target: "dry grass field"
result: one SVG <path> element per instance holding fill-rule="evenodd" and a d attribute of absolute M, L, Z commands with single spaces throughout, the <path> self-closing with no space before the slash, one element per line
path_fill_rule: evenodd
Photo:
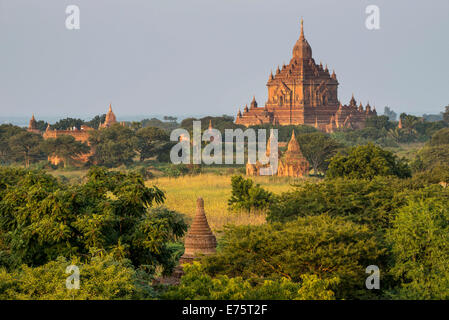
<path fill-rule="evenodd" d="M 243 225 L 244 224 L 261 224 L 265 222 L 265 213 L 244 213 L 228 212 L 227 203 L 231 193 L 231 175 L 200 174 L 195 176 L 184 176 L 177 178 L 162 177 L 150 180 L 146 182 L 147 186 L 157 185 L 161 189 L 166 192 L 166 200 L 165 205 L 171 209 L 187 215 L 188 217 L 193 218 L 196 208 L 196 198 L 203 197 L 205 204 L 205 209 L 208 220 L 212 230 L 216 232 L 221 230 L 224 225 L 229 224 Z M 293 183 L 298 184 L 305 180 L 279 177 L 253 177 L 254 180 L 266 189 L 276 194 L 282 193 L 291 189 Z"/>
<path fill-rule="evenodd" d="M 227 203 L 231 193 L 231 181 L 232 173 L 224 170 L 216 170 L 216 172 L 203 173 L 198 175 L 187 175 L 176 178 L 164 176 L 160 177 L 156 177 L 145 182 L 147 186 L 156 185 L 166 193 L 166 200 L 164 205 L 171 209 L 184 214 L 190 218 L 194 217 L 196 209 L 196 199 L 201 196 L 205 202 L 205 209 L 208 220 L 211 227 L 214 232 L 218 232 L 227 224 L 245 225 L 250 224 L 257 225 L 265 222 L 265 212 L 248 213 L 246 212 L 229 212 Z M 297 179 L 285 177 L 267 177 L 252 177 L 253 180 L 267 190 L 277 194 L 290 190 L 293 184 L 302 184 L 306 179 Z M 71 183 L 80 183 L 88 170 L 52 170 L 48 172 L 57 177 L 65 179 Z M 307 180 L 312 181 L 317 179 L 308 177 Z"/>

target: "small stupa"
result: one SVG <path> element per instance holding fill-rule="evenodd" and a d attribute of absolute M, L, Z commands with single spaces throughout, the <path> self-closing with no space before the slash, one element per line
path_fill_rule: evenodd
<path fill-rule="evenodd" d="M 205 214 L 204 207 L 204 201 L 201 197 L 197 199 L 197 207 L 195 216 L 192 224 L 185 237 L 184 245 L 185 247 L 185 251 L 183 255 L 180 259 L 180 264 L 190 263 L 196 258 L 201 255 L 207 255 L 215 253 L 217 244 L 216 239 L 210 228 Z"/>

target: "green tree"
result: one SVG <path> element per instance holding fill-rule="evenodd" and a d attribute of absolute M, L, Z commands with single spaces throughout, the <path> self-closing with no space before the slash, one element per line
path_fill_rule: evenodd
<path fill-rule="evenodd" d="M 62 257 L 38 267 L 32 267 L 25 265 L 9 273 L 5 268 L 0 268 L 0 299 L 17 300 L 87 300 L 146 299 L 155 297 L 151 284 L 151 276 L 141 270 L 134 268 L 128 259 L 117 260 L 110 254 L 97 253 L 85 263 L 78 258 L 74 258 L 70 261 Z M 66 279 L 68 275 L 65 271 L 69 265 L 76 265 L 80 272 L 80 285 L 78 290 L 68 290 L 66 286 Z"/>
<path fill-rule="evenodd" d="M 202 261 L 206 271 L 210 276 L 225 275 L 232 277 L 240 277 L 256 282 L 268 279 L 272 280 L 286 278 L 294 282 L 300 282 L 304 275 L 315 275 L 320 279 L 329 279 L 340 278 L 339 284 L 329 289 L 335 292 L 337 298 L 355 298 L 367 294 L 365 286 L 365 267 L 371 264 L 382 265 L 382 256 L 385 251 L 367 226 L 361 226 L 337 217 L 333 218 L 326 215 L 299 218 L 295 221 L 284 223 L 273 223 L 256 226 L 226 226 L 221 243 L 221 247 L 216 255 L 205 257 Z"/>
<path fill-rule="evenodd" d="M 31 161 L 42 157 L 42 152 L 40 148 L 40 144 L 43 139 L 41 135 L 29 132 L 24 131 L 12 136 L 9 140 L 9 147 L 11 151 L 18 159 L 23 158 L 25 165 L 25 167 L 29 167 Z"/>
<path fill-rule="evenodd" d="M 78 157 L 89 152 L 90 148 L 87 144 L 76 140 L 73 136 L 67 135 L 63 135 L 56 138 L 50 138 L 43 141 L 42 146 L 43 150 L 45 150 L 47 154 L 55 155 L 63 159 L 64 167 L 65 167 L 72 162 Z"/>
<path fill-rule="evenodd" d="M 95 129 L 99 128 L 99 126 L 100 124 L 105 122 L 106 114 L 101 114 L 103 115 L 97 115 L 89 121 L 84 123 L 88 126 Z"/>
<path fill-rule="evenodd" d="M 328 165 L 329 160 L 334 156 L 341 147 L 339 143 L 330 137 L 330 136 L 320 132 L 313 132 L 315 133 L 301 134 L 298 138 L 300 147 L 303 154 L 306 158 L 312 167 L 316 175 L 319 172 L 326 172 Z"/>
<path fill-rule="evenodd" d="M 416 158 L 413 164 L 416 169 L 421 170 L 426 170 L 431 169 L 436 166 L 446 166 L 449 162 L 449 144 L 445 145 L 426 146 L 419 150 L 416 156 Z"/>
<path fill-rule="evenodd" d="M 37 121 L 36 122 L 36 127 L 39 131 L 44 132 L 46 129 L 48 125 L 48 122 L 41 120 Z"/>
<path fill-rule="evenodd" d="M 80 130 L 82 125 L 86 124 L 85 123 L 82 119 L 69 118 L 65 118 L 58 121 L 54 124 L 52 126 L 53 129 L 58 130 L 68 130 L 74 128 L 74 127 Z"/>
<path fill-rule="evenodd" d="M 0 126 L 0 158 L 2 163 L 8 163 L 14 160 L 14 158 L 9 141 L 12 137 L 25 131 L 21 127 L 15 126 L 11 124 L 3 124 L 1 125 Z"/>
<path fill-rule="evenodd" d="M 115 124 L 110 127 L 92 131 L 90 133 L 89 141 L 94 152 L 94 153 L 91 157 L 92 162 L 103 166 L 112 167 L 122 165 L 128 165 L 132 163 L 133 159 L 136 155 L 136 151 L 138 139 L 137 138 L 132 130 L 119 124 Z"/>
<path fill-rule="evenodd" d="M 241 277 L 231 278 L 225 275 L 221 275 L 216 278 L 213 278 L 205 273 L 204 267 L 196 261 L 192 264 L 184 265 L 184 274 L 180 281 L 180 285 L 173 287 L 163 294 L 163 298 L 168 299 L 184 300 L 189 299 L 199 300 L 203 299 L 212 300 L 248 300 L 334 300 L 334 293 L 328 288 L 338 283 L 338 278 L 326 279 L 320 279 L 315 275 L 302 275 L 300 282 L 293 282 L 289 279 L 283 278 L 272 280 L 266 280 L 262 283 L 255 285 Z"/>
<path fill-rule="evenodd" d="M 258 184 L 254 184 L 253 180 L 244 178 L 239 175 L 237 176 L 232 176 L 231 181 L 232 190 L 230 199 L 228 201 L 228 205 L 230 210 L 238 211 L 243 210 L 249 212 L 252 210 L 263 210 L 267 208 L 273 197 L 272 193 L 264 189 Z"/>
<path fill-rule="evenodd" d="M 449 128 L 444 128 L 437 131 L 432 135 L 431 139 L 428 144 L 431 146 L 445 145 L 449 145 Z"/>
<path fill-rule="evenodd" d="M 376 176 L 396 176 L 402 178 L 410 177 L 411 173 L 410 169 L 404 159 L 399 159 L 392 153 L 370 143 L 366 145 L 352 148 L 347 155 L 338 154 L 331 159 L 326 176 L 328 178 L 344 177 L 352 179 L 372 179 Z"/>
<path fill-rule="evenodd" d="M 388 228 L 396 210 L 405 204 L 405 197 L 410 192 L 400 179 L 391 177 L 377 177 L 371 180 L 346 179 L 342 178 L 334 179 L 327 179 L 319 183 L 308 183 L 296 186 L 293 190 L 283 193 L 275 198 L 268 210 L 267 220 L 273 222 L 282 222 L 295 220 L 299 217 L 303 217 L 320 215 L 325 213 L 333 217 L 340 217 L 358 224 L 366 224 L 373 230 Z"/>
<path fill-rule="evenodd" d="M 399 287 L 391 293 L 393 298 L 404 299 L 449 299 L 449 198 L 447 192 L 444 198 L 421 198 L 411 199 L 408 204 L 401 209 L 393 222 L 393 227 L 388 234 L 388 239 L 391 244 L 394 260 L 394 265 L 391 272 L 401 283 Z"/>
<path fill-rule="evenodd" d="M 3 260 L 11 268 L 24 264 L 36 266 L 44 264 L 61 256 L 86 256 L 94 248 L 111 253 L 116 257 L 130 259 L 134 266 L 146 265 L 148 269 L 153 270 L 159 265 L 168 274 L 174 266 L 173 249 L 169 244 L 181 238 L 188 227 L 181 215 L 164 208 L 151 208 L 156 204 L 161 204 L 165 198 L 164 193 L 155 186 L 147 188 L 141 176 L 133 172 L 127 174 L 114 171 L 109 171 L 104 168 L 92 167 L 81 185 L 68 185 L 59 183 L 55 178 L 40 171 L 31 171 L 9 168 L 0 168 L 0 257 L 8 257 Z"/>
<path fill-rule="evenodd" d="M 152 127 L 146 127 L 137 131 L 136 135 L 138 139 L 137 144 L 137 150 L 140 155 L 140 161 L 156 156 L 159 160 L 166 159 L 169 152 L 169 148 L 173 145 L 170 141 L 169 135 L 163 130 L 158 128 Z"/>

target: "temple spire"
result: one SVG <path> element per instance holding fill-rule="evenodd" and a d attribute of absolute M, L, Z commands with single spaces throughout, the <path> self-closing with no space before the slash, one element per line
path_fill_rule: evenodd
<path fill-rule="evenodd" d="M 304 35 L 303 24 L 303 18 L 301 18 L 300 23 L 300 39 L 304 39 Z"/>

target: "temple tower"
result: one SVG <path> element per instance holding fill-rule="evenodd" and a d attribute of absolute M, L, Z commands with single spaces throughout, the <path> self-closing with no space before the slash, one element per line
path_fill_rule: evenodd
<path fill-rule="evenodd" d="M 111 104 L 110 103 L 109 109 L 106 115 L 105 122 L 101 124 L 100 123 L 100 128 L 106 128 L 111 126 L 116 123 L 117 123 L 117 120 L 115 114 L 113 113 Z"/>
<path fill-rule="evenodd" d="M 27 131 L 30 132 L 36 133 L 40 133 L 39 129 L 37 127 L 37 120 L 36 122 L 35 117 L 33 113 L 31 120 L 30 118 L 29 125 Z"/>

